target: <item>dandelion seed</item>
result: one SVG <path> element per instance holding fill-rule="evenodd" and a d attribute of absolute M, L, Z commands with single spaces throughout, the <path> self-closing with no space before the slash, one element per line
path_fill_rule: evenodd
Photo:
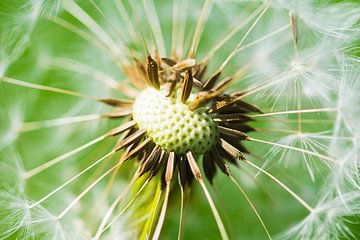
<path fill-rule="evenodd" d="M 345 56 L 358 32 L 355 26 L 360 18 L 355 4 L 314 5 L 311 1 L 229 1 L 225 0 L 179 1 L 145 0 L 141 3 L 130 1 L 105 1 L 43 0 L 21 5 L 30 22 L 25 35 L 20 35 L 17 28 L 1 30 L 0 45 L 5 50 L 0 52 L 0 86 L 5 94 L 0 99 L 11 99 L 15 91 L 32 93 L 24 108 L 4 107 L 0 117 L 10 123 L 0 135 L 1 169 L 5 170 L 0 182 L 0 238 L 43 239 L 77 239 L 80 235 L 87 239 L 125 239 L 200 238 L 227 239 L 256 237 L 272 239 L 280 231 L 283 238 L 314 239 L 355 237 L 346 218 L 359 216 L 358 193 L 360 184 L 359 171 L 358 90 L 359 60 Z M 37 38 L 49 38 L 46 54 L 38 56 Z M 96 123 L 101 133 L 83 140 L 91 131 L 84 122 Z M 217 186 L 224 201 L 217 201 L 206 181 Z M 225 223 L 222 209 L 232 208 L 229 218 L 235 230 Z M 205 230 L 201 212 L 206 210 L 212 218 Z M 37 31 L 55 36 L 33 36 L 32 31 Z M 76 101 L 88 102 L 75 107 L 85 111 L 73 111 Z M 233 197 L 235 191 L 243 196 L 244 203 Z M 62 139 L 56 138 L 56 132 L 70 134 Z M 243 172 L 254 178 L 243 182 Z M 280 229 L 274 218 L 284 223 Z M 264 188 L 269 196 L 261 198 Z M 54 118 L 52 113 L 61 113 Z"/>

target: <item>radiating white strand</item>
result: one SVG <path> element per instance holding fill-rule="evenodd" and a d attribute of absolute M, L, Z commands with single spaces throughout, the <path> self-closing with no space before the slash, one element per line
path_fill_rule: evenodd
<path fill-rule="evenodd" d="M 23 173 L 23 177 L 24 179 L 28 179 L 59 163 L 74 155 L 87 148 L 103 140 L 107 137 L 107 135 L 103 135 L 99 137 L 94 139 L 89 142 L 74 149 L 60 156 L 53 159 L 30 170 Z"/>
<path fill-rule="evenodd" d="M 107 222 L 111 216 L 112 213 L 116 207 L 120 202 L 127 194 L 137 179 L 138 178 L 138 174 L 136 173 L 129 184 L 128 185 L 123 191 L 116 199 L 112 204 L 109 209 L 108 209 L 99 226 L 93 239 L 94 240 L 98 240 L 100 236 L 102 231 L 106 225 Z"/>
<path fill-rule="evenodd" d="M 33 204 L 29 206 L 29 208 L 33 208 L 37 206 L 46 200 L 59 191 L 66 186 L 86 172 L 103 161 L 108 157 L 116 153 L 114 152 L 116 151 L 111 151 L 86 168 L 76 175 L 61 185 L 45 196 Z"/>
<path fill-rule="evenodd" d="M 94 240 L 100 237 L 102 233 L 103 233 L 113 225 L 121 216 L 132 204 L 137 198 L 140 194 L 145 188 L 148 184 L 150 179 L 147 179 L 145 183 L 143 184 L 139 190 L 126 206 L 120 211 L 120 213 L 115 216 L 112 221 L 97 234 L 92 240 Z"/>
<path fill-rule="evenodd" d="M 192 43 L 188 56 L 191 58 L 193 58 L 196 54 L 199 42 L 200 42 L 201 36 L 209 14 L 210 14 L 213 4 L 211 0 L 205 0 L 204 4 L 199 17 L 194 34 Z"/>
<path fill-rule="evenodd" d="M 0 78 L 0 83 L 3 82 L 11 84 L 28 88 L 46 91 L 62 94 L 67 95 L 79 97 L 94 100 L 96 100 L 96 98 L 91 96 L 89 96 L 76 92 L 48 86 L 41 85 L 24 81 L 8 77 L 4 77 Z"/>
<path fill-rule="evenodd" d="M 52 16 L 54 17 L 49 17 L 46 19 L 62 27 L 67 30 L 76 34 L 80 37 L 88 42 L 97 48 L 112 59 L 116 64 L 121 65 L 118 58 L 107 45 L 100 40 L 89 33 L 76 26 L 69 22 L 63 19 L 56 16 Z"/>
<path fill-rule="evenodd" d="M 111 88 L 116 89 L 120 88 L 119 87 L 119 82 L 112 77 L 99 70 L 92 67 L 84 63 L 78 61 L 74 59 L 60 57 L 56 58 L 50 57 L 45 57 L 44 62 L 48 68 L 55 69 L 62 69 L 73 72 L 79 73 L 85 75 L 90 76 L 94 79 L 102 83 L 104 83 Z"/>
<path fill-rule="evenodd" d="M 57 217 L 59 219 L 63 218 L 68 211 L 79 201 L 99 182 L 113 171 L 122 165 L 123 161 L 120 161 L 112 167 L 99 177 L 92 183 L 83 191 L 62 211 Z"/>
<path fill-rule="evenodd" d="M 21 129 L 18 131 L 23 132 L 25 132 L 32 131 L 40 129 L 53 127 L 71 124 L 75 123 L 91 121 L 96 120 L 98 120 L 106 117 L 105 115 L 99 114 L 92 114 L 90 115 L 76 116 L 72 117 L 68 117 L 53 119 L 40 121 L 28 122 L 23 123 Z"/>
<path fill-rule="evenodd" d="M 248 36 L 258 23 L 263 16 L 267 11 L 269 8 L 269 6 L 265 7 L 263 11 L 262 11 L 254 22 L 242 38 L 235 48 L 222 64 L 219 69 L 219 71 L 222 71 L 228 63 L 238 52 L 241 46 Z"/>
<path fill-rule="evenodd" d="M 124 0 L 114 0 L 116 7 L 121 16 L 125 23 L 126 27 L 134 42 L 136 42 L 137 38 L 137 35 L 134 29 L 135 29 L 133 23 L 132 25 L 131 19 L 122 2 Z"/>
<path fill-rule="evenodd" d="M 66 10 L 76 18 L 80 21 L 91 31 L 107 46 L 113 51 L 118 58 L 118 59 L 123 65 L 127 65 L 130 63 L 129 62 L 124 54 L 125 50 L 123 45 L 117 44 L 116 44 L 110 36 L 98 25 L 99 24 L 81 8 L 72 0 L 68 0 L 64 2 L 64 9 Z"/>
<path fill-rule="evenodd" d="M 242 17 L 239 21 L 241 22 L 238 24 L 237 24 L 229 29 L 230 31 L 225 35 L 224 35 L 220 38 L 218 43 L 211 48 L 210 49 L 203 61 L 207 62 L 216 52 L 217 51 L 228 41 L 237 33 L 251 21 L 263 10 L 264 6 L 265 5 L 260 5 L 256 10 L 251 13 L 245 20 Z"/>
<path fill-rule="evenodd" d="M 166 56 L 166 51 L 164 39 L 159 18 L 159 16 L 155 8 L 155 6 L 153 0 L 143 0 L 144 10 L 150 26 L 154 35 L 155 40 L 158 51 L 161 57 L 162 56 Z"/>
<path fill-rule="evenodd" d="M 325 155 L 315 152 L 310 151 L 308 150 L 290 146 L 282 144 L 272 142 L 263 140 L 257 139 L 250 137 L 249 136 L 248 140 L 256 142 L 263 143 L 287 149 L 297 151 L 299 152 L 308 154 L 330 162 L 333 163 L 339 164 L 341 162 L 337 159 L 335 159 Z"/>

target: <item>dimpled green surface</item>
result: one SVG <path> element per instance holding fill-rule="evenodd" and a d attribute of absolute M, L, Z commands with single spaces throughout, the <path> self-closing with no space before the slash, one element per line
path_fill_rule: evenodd
<path fill-rule="evenodd" d="M 217 138 L 216 126 L 211 117 L 201 110 L 193 111 L 189 110 L 188 105 L 181 103 L 180 90 L 174 92 L 171 97 L 166 97 L 167 92 L 161 89 L 157 90 L 153 88 L 147 88 L 141 92 L 135 101 L 133 108 L 133 118 L 138 124 L 139 129 L 145 129 L 156 145 L 169 152 L 172 151 L 178 154 L 184 154 L 188 151 L 191 151 L 195 154 L 202 154 L 208 151 L 214 144 Z M 193 94 L 190 99 L 194 97 Z"/>

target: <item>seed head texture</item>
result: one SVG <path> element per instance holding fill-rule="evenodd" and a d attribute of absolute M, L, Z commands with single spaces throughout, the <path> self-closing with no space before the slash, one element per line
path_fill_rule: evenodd
<path fill-rule="evenodd" d="M 216 126 L 212 119 L 204 112 L 200 109 L 193 111 L 189 109 L 189 106 L 181 102 L 181 98 L 179 91 L 175 91 L 170 97 L 166 96 L 167 92 L 163 89 L 157 90 L 153 88 L 147 88 L 141 92 L 135 101 L 133 108 L 133 118 L 138 123 L 138 127 L 147 131 L 148 136 L 153 139 L 154 143 L 169 152 L 173 151 L 179 154 L 184 154 L 189 151 L 191 151 L 196 154 L 202 154 L 208 151 L 214 144 L 218 136 L 216 130 Z"/>

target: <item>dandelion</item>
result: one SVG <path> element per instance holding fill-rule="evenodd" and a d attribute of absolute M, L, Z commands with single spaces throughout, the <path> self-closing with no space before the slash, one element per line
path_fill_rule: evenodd
<path fill-rule="evenodd" d="M 188 1 L 102 1 L 46 0 L 42 1 L 16 1 L 15 5 L 4 3 L 1 11 L 0 62 L 1 112 L 0 165 L 2 170 L 0 188 L 0 239 L 235 239 L 239 238 L 326 239 L 357 238 L 356 226 L 359 213 L 359 135 L 356 127 L 358 123 L 359 60 L 353 54 L 358 36 L 359 8 L 355 3 L 318 3 L 310 1 L 234 1 L 220 0 Z"/>

